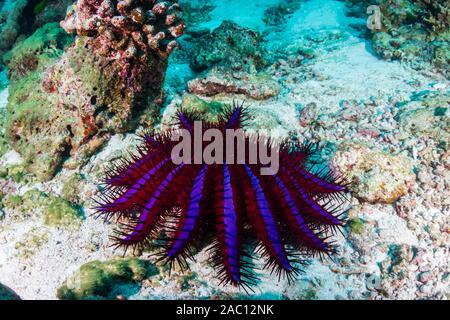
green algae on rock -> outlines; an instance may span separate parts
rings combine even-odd
[[[24,38],[28,36],[41,27],[48,23],[61,21],[64,18],[67,7],[74,0],[5,0],[3,6],[0,0],[0,64],[1,66],[2,56]]]
[[[63,35],[63,31],[57,24],[51,23],[38,30],[29,38],[21,42],[9,53],[5,59],[8,67],[10,79],[10,93],[6,110],[5,129],[7,138],[12,148],[21,154],[26,170],[36,175],[39,180],[47,180],[52,176],[64,157],[64,152],[67,148],[67,140],[69,133],[65,124],[63,133],[58,131],[61,121],[57,121],[58,110],[55,97],[45,92],[41,86],[42,78],[42,72],[62,54],[64,48],[70,41],[70,36]],[[67,114],[62,119],[70,118]]]
[[[121,259],[117,258],[106,262],[94,261],[82,265],[80,269],[57,290],[57,298],[64,300],[105,299],[115,299],[119,295],[123,295],[127,296],[136,292],[140,282],[159,273],[154,265],[147,261],[134,258],[127,258]]]
[[[199,114],[205,121],[210,121],[214,122],[217,121],[219,116],[223,110],[225,106],[225,104],[221,102],[217,101],[207,101],[198,97],[198,96],[190,94],[185,94],[182,99],[181,109],[185,110],[192,111]]]
[[[23,259],[28,259],[34,256],[36,252],[45,244],[48,242],[48,232],[35,227],[23,235],[20,241],[16,243],[14,247],[18,252],[19,256]]]
[[[83,218],[83,211],[80,207],[60,197],[49,195],[36,189],[32,189],[21,195],[8,194],[2,199],[2,203],[6,209],[14,210],[25,215],[29,215],[34,211],[42,214],[44,218],[44,223],[49,226],[60,227],[71,229],[78,229],[80,226]]]
[[[49,226],[61,227],[70,228],[79,228],[81,224],[83,217],[83,213],[81,207],[73,204],[66,200],[59,197],[49,197],[49,198],[43,211],[44,219],[44,223]]]
[[[358,218],[352,218],[347,221],[347,225],[351,232],[357,234],[362,234],[364,231],[364,222],[362,219]]]
[[[408,100],[398,104],[399,111],[396,117],[403,134],[399,135],[399,139],[404,140],[410,135],[418,137],[429,137],[438,142],[446,142],[450,140],[450,114],[448,106],[450,99],[450,91],[426,91],[417,93]]]
[[[64,48],[73,42],[73,36],[69,35],[60,27],[58,23],[49,23],[38,29],[33,35],[20,42],[10,51],[3,57],[4,61],[8,68],[8,78],[13,82],[40,68],[41,72],[45,66],[46,66],[63,53]]]
[[[71,202],[72,203],[78,203],[82,202],[81,195],[81,191],[82,185],[85,179],[83,175],[78,173],[74,173],[65,180],[61,193],[61,197]]]

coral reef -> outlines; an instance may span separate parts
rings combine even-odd
[[[258,238],[260,245],[260,253],[267,259],[266,267],[286,276],[290,279],[300,271],[295,264],[302,260],[287,247],[287,243],[304,256],[330,254],[336,251],[324,235],[343,224],[338,215],[343,203],[334,204],[332,200],[340,199],[347,190],[342,178],[329,171],[314,173],[308,171],[307,162],[314,152],[311,146],[281,144],[279,152],[280,169],[264,176],[264,164],[250,160],[254,144],[267,146],[273,144],[262,137],[243,136],[246,152],[243,159],[237,161],[238,153],[235,147],[233,156],[237,164],[231,161],[217,160],[212,164],[194,161],[197,155],[185,155],[181,165],[171,162],[172,151],[177,144],[169,133],[160,135],[145,135],[143,145],[138,149],[139,153],[130,160],[114,165],[105,179],[105,188],[99,197],[98,214],[109,219],[115,216],[126,219],[113,237],[118,246],[141,248],[162,234],[166,235],[161,244],[161,259],[172,265],[177,262],[183,270],[188,267],[187,262],[203,243],[203,237],[210,231],[215,233],[216,242],[213,246],[210,260],[218,272],[218,278],[223,282],[246,287],[254,285],[257,278],[253,271],[252,253],[245,250],[245,244],[252,238],[245,230],[251,227],[251,234]],[[218,123],[204,123],[202,128],[214,128],[224,135],[227,129],[240,129],[248,116],[242,106],[227,109],[220,115]],[[176,120],[183,129],[194,135],[194,121],[200,120],[196,114],[180,110]],[[201,148],[207,153],[208,143],[204,143]],[[225,155],[227,149],[213,152]]]
[[[184,23],[180,19],[180,6],[173,1],[147,1],[143,0],[135,1],[128,0],[120,1],[108,1],[79,0],[69,13],[61,25],[68,33],[76,33],[81,36],[89,35],[90,40],[88,45],[103,56],[107,56],[110,60],[120,60],[124,65],[120,77],[129,78],[135,71],[136,63],[145,61],[146,56],[152,53],[156,53],[166,58],[178,43],[174,40],[183,34],[185,27]]]
[[[57,298],[64,300],[78,300],[101,299],[118,299],[119,296],[130,294],[130,288],[124,288],[124,284],[134,286],[141,281],[158,273],[157,269],[148,262],[134,258],[126,258],[124,259],[116,259],[103,262],[97,261],[90,262],[81,266],[79,270],[58,289]]]
[[[78,34],[75,43],[57,60],[38,68],[40,72],[45,68],[43,77],[35,71],[17,81],[11,80],[11,96],[7,109],[7,132],[11,145],[21,153],[30,171],[41,180],[49,180],[63,164],[69,168],[74,168],[82,163],[107,140],[112,132],[124,132],[133,128],[141,121],[151,126],[158,111],[158,104],[161,100],[161,85],[164,79],[168,55],[176,46],[175,38],[181,35],[184,29],[184,24],[178,17],[179,6],[175,3],[166,1],[98,1],[80,0],[72,7],[62,25],[66,31]],[[16,60],[23,61],[15,56],[19,49],[15,49],[8,65],[14,70]],[[39,31],[32,36],[35,38],[40,36]],[[41,59],[41,55],[35,59]]]
[[[448,49],[450,41],[450,7],[447,0],[439,0],[435,1],[425,0],[394,0],[378,1],[353,0],[347,1],[349,4],[349,14],[355,16],[361,16],[366,10],[368,6],[376,4],[380,6],[382,30],[373,30],[373,47],[376,53],[385,59],[407,61],[417,68],[422,69],[423,62],[430,63],[443,72],[447,74],[449,69],[450,61],[450,52]]]

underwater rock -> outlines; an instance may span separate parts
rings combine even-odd
[[[262,38],[258,33],[229,21],[225,21],[211,33],[204,35],[197,39],[194,48],[191,53],[190,67],[197,72],[203,72],[198,78],[191,80],[188,84],[189,92],[200,95],[209,97],[222,94],[229,95],[243,94],[249,98],[257,100],[263,100],[278,95],[281,89],[279,85],[263,70],[267,63],[264,57],[266,53],[262,45]]]
[[[4,61],[8,68],[7,72],[10,82],[20,81],[20,79],[28,75],[29,73],[37,70],[39,66],[45,66],[61,55],[63,53],[63,49],[73,41],[73,37],[64,32],[64,30],[60,28],[58,23],[49,23],[40,28],[31,36],[25,40],[19,43],[10,51],[4,56]]]
[[[222,94],[231,95],[241,94],[256,100],[264,100],[278,95],[281,90],[281,86],[268,74],[264,72],[261,72],[254,74],[222,72],[215,68],[204,77],[191,80],[188,84],[189,92],[205,96],[213,96]]]
[[[254,72],[263,68],[266,64],[264,57],[264,50],[261,45],[262,39],[258,33],[250,29],[244,28],[233,22],[225,21],[212,32],[201,37],[197,40],[196,47],[191,56],[190,66],[194,71],[199,72],[211,69],[213,66],[217,66],[221,69],[250,72]]]
[[[185,94],[182,99],[181,108],[190,112],[194,112],[200,116],[207,121],[215,122],[219,120],[219,116],[222,112],[224,108],[225,104],[220,102],[214,101],[207,101],[202,99],[195,95],[189,94]]]
[[[8,194],[2,199],[2,204],[6,209],[11,210],[28,215],[35,211],[42,214],[44,218],[44,223],[49,226],[60,227],[68,229],[77,229],[80,227],[83,217],[83,211],[80,207],[60,197],[54,195],[50,195],[35,189],[31,189],[22,195]]]
[[[271,26],[280,26],[286,22],[288,16],[293,14],[297,10],[299,9],[301,4],[302,0],[282,0],[281,2],[274,6],[267,9],[264,13],[263,21],[266,25]]]
[[[34,28],[39,28],[50,22],[57,22],[61,21],[65,18],[67,11],[68,7],[73,4],[77,0],[38,0],[36,4],[33,7],[34,21]]]
[[[0,284],[0,300],[21,300],[19,296],[12,290],[6,286],[2,284]]]
[[[402,155],[392,155],[380,150],[373,149],[365,145],[354,143],[344,143],[337,150],[332,160],[332,165],[338,172],[345,173],[351,182],[350,188],[356,197],[364,201],[372,203],[393,203],[402,196],[408,193],[415,183],[416,177],[412,169],[412,163],[410,159]]]
[[[191,29],[191,26],[200,24],[202,22],[211,21],[211,13],[215,8],[215,7],[210,0],[195,1],[187,0],[180,0],[179,3],[183,11],[183,18],[188,26],[188,30],[185,32],[189,34]]]
[[[67,32],[78,34],[76,40],[59,59],[37,70],[45,70],[43,76],[37,71],[22,79],[16,84],[12,82],[11,96],[8,107],[9,124],[7,128],[10,143],[22,156],[26,162],[30,171],[41,180],[51,179],[64,162],[65,167],[74,168],[83,163],[108,139],[111,133],[125,132],[136,127],[139,122],[144,122],[150,127],[158,113],[158,105],[161,100],[161,86],[164,80],[168,56],[176,45],[175,39],[184,32],[184,24],[178,17],[179,6],[174,2],[162,1],[151,2],[145,1],[108,1],[80,0],[72,8],[61,25]]]
[[[44,245],[48,243],[49,233],[45,229],[34,227],[33,228],[21,236],[20,241],[15,243],[14,248],[17,252],[21,259],[26,260],[32,258],[35,254],[41,250]]]
[[[28,0],[6,0],[0,8],[0,61],[3,54],[11,48],[16,40],[20,34],[20,21],[23,12],[28,3]]]
[[[10,145],[21,154],[24,164],[28,171],[33,173],[41,180],[49,179],[53,174],[63,159],[67,146],[69,135],[66,122],[71,120],[67,113],[57,107],[55,95],[51,95],[45,92],[41,84],[42,80],[42,72],[58,58],[63,52],[64,47],[69,40],[62,35],[63,30],[56,24],[48,24],[34,33],[31,37],[17,45],[5,58],[9,69],[10,83],[10,93],[5,118],[5,135]]]
[[[131,292],[136,290],[138,283],[149,277],[156,275],[159,271],[149,262],[135,258],[126,258],[124,259],[115,259],[104,262],[94,261],[82,265],[78,271],[57,290],[57,297],[62,300],[76,300],[99,299],[116,299],[120,295],[127,296],[137,292]],[[125,285],[132,286],[126,289]]]
[[[0,108],[0,157],[2,157],[9,149],[8,139],[6,137],[6,133],[4,128],[4,124],[6,115],[5,109],[4,108]]]
[[[16,42],[20,40],[24,37],[31,34],[37,29],[51,22],[59,22],[64,18],[66,11],[68,5],[74,2],[74,0],[7,0],[2,4],[0,1],[0,64],[2,59],[3,54],[12,48]]]
[[[82,187],[85,181],[85,180],[84,176],[78,173],[75,173],[67,178],[64,183],[63,186],[61,193],[62,198],[67,200],[72,203],[80,203],[82,200]]]
[[[176,119],[176,115],[180,107],[183,110],[197,114],[207,121],[212,122],[217,122],[221,113],[222,113],[226,104],[220,101],[211,101],[203,99],[194,94],[185,93],[182,98],[181,105],[173,103],[165,108],[161,121],[163,131],[164,130],[169,130],[177,123],[174,123],[174,119]]]
[[[43,212],[45,225],[57,227],[63,227],[73,229],[77,229],[80,227],[83,217],[83,213],[81,208],[60,197],[50,196],[46,201],[46,205]]]

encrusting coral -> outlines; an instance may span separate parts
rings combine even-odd
[[[67,19],[60,24],[66,31],[77,34],[75,42],[65,50],[61,57],[48,61],[34,72],[16,81],[12,78],[10,89],[11,94],[7,108],[7,135],[12,146],[22,155],[29,170],[41,180],[49,180],[64,163],[65,167],[74,168],[81,164],[107,140],[111,134],[131,130],[141,121],[151,126],[158,113],[158,107],[162,99],[161,87],[165,76],[168,55],[176,46],[175,39],[183,33],[184,24],[179,17],[179,6],[173,1],[142,1],[79,0],[68,12]],[[37,61],[45,51],[36,54]]]

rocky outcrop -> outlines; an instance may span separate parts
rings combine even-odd
[[[265,51],[262,45],[262,38],[258,33],[229,21],[225,21],[211,33],[204,34],[197,39],[195,47],[191,53],[190,65],[192,70],[201,73],[199,77],[188,83],[189,92],[204,96],[227,95],[243,95],[254,100],[262,100],[278,95],[281,87],[264,70],[267,64],[265,57]]]
[[[176,46],[176,39],[184,30],[184,24],[178,17],[179,8],[176,3],[167,1],[115,1],[79,0],[68,13],[67,18],[61,25],[67,32],[77,34],[76,40],[59,59],[44,59],[46,51],[37,57],[37,67],[32,66],[32,72],[21,72],[21,79],[11,78],[11,95],[7,110],[7,134],[11,144],[22,156],[29,170],[41,180],[49,180],[62,165],[73,168],[81,164],[107,140],[111,133],[124,132],[135,128],[138,123],[152,124],[157,113],[169,54]],[[21,70],[15,53],[16,49],[11,55],[10,64],[13,70]]]
[[[0,2],[0,64],[4,53],[5,53],[13,47],[15,43],[30,35],[39,28],[48,23],[61,21],[65,16],[67,7],[75,1],[73,0],[6,0]]]

